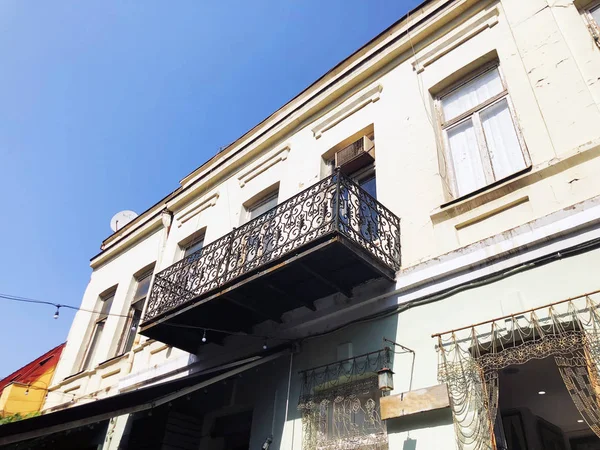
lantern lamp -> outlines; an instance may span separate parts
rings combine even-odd
[[[394,387],[393,382],[393,377],[394,373],[391,369],[387,367],[383,367],[382,369],[378,371],[378,381],[379,389],[383,392],[391,391]]]

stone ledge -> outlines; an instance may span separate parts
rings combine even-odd
[[[438,385],[395,395],[381,398],[380,402],[381,406],[381,416],[383,420],[388,419],[402,417],[425,412],[446,408],[450,406],[446,383]]]

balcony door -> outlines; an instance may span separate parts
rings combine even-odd
[[[265,195],[259,199],[245,206],[243,221],[243,225],[238,229],[240,242],[239,244],[240,252],[240,257],[238,264],[245,264],[263,256],[271,252],[274,248],[276,244],[275,230],[276,226],[273,220],[260,221],[251,222],[276,207],[278,203],[278,189]]]
[[[340,225],[345,232],[352,232],[358,235],[367,242],[373,243],[379,239],[378,225],[376,175],[375,164],[371,163],[348,175],[361,189],[357,189],[353,186],[343,186],[340,193],[341,199],[341,207],[339,213]]]

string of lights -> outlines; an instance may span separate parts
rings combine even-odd
[[[296,340],[294,339],[285,338],[274,336],[270,336],[254,334],[250,334],[242,332],[236,332],[225,330],[216,329],[207,327],[188,325],[184,324],[170,323],[163,323],[165,325],[177,328],[191,329],[198,330],[202,331],[203,335],[201,340],[204,344],[208,341],[207,332],[212,332],[225,334],[233,336],[247,337],[259,339],[263,339],[263,348],[265,351],[268,347],[268,340],[274,340],[288,342],[292,342]]]
[[[81,399],[88,398],[97,399],[93,394],[85,394],[78,397],[77,398],[77,394],[69,392],[63,391],[57,389],[49,390],[48,387],[38,386],[31,384],[17,383],[27,387],[26,388],[24,394],[26,397],[31,390],[39,390],[46,391],[46,399],[49,394],[60,394],[72,396],[71,401],[73,401]],[[37,402],[37,400],[28,400],[22,399],[18,401],[25,402]],[[37,380],[36,383],[40,383]]]
[[[268,340],[287,341],[292,342],[292,339],[283,338],[272,336],[249,334],[241,332],[234,332],[227,330],[223,330],[205,327],[201,327],[183,324],[167,323],[166,325],[174,327],[201,330],[203,333],[202,342],[206,343],[208,340],[207,332],[211,332],[254,338],[263,340],[263,349],[268,349]],[[0,293],[0,299],[18,302],[52,306],[56,308],[56,311],[53,317],[58,320],[59,316],[59,312],[61,308],[86,312],[94,314],[101,314],[101,311],[91,310],[66,304],[62,304],[46,301],[30,298]],[[113,313],[104,313],[104,315],[111,316],[130,318],[130,315],[126,315]]]
[[[61,308],[92,313],[95,314],[100,314],[101,311],[87,309],[70,305],[57,303],[29,298],[0,293],[0,298],[11,301],[52,306],[56,308],[56,312],[54,314],[54,319],[59,319],[59,312]],[[111,316],[124,317],[129,318],[129,315],[117,314],[113,313],[109,313],[105,315]]]

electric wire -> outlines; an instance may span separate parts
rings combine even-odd
[[[270,336],[269,339],[301,342],[331,334],[353,325],[379,320],[396,314],[400,314],[416,306],[421,306],[436,302],[463,291],[486,285],[533,268],[542,265],[558,260],[576,255],[600,246],[600,238],[596,238],[583,244],[579,244],[538,258],[526,263],[505,270],[494,275],[483,278],[459,285],[434,295],[426,296],[363,318],[352,321],[336,328],[295,340]],[[51,393],[56,393],[73,396],[69,402],[74,403],[82,399],[100,400],[94,393],[78,396],[72,393],[56,390]],[[222,332],[241,336],[263,338],[265,336],[259,336],[200,327],[196,327],[179,324],[169,324],[172,326]],[[19,299],[30,303],[45,304],[57,306],[53,303],[20,297]],[[389,293],[374,297],[376,299],[390,297],[401,292],[394,291]],[[39,387],[29,386],[34,389],[44,389]],[[5,294],[0,294],[0,298],[4,298]],[[9,296],[13,299],[17,296]]]
[[[70,305],[61,304],[30,298],[0,293],[0,299],[3,299],[11,301],[45,305],[56,307],[58,309],[63,308],[78,311],[88,312],[94,314],[101,314],[104,316],[113,316],[118,317],[131,318],[131,315],[126,315],[114,313],[103,313],[100,311],[77,307]],[[272,336],[251,334],[240,332],[234,332],[227,330],[215,329],[213,328],[172,323],[166,323],[168,326],[180,328],[195,329],[214,332],[230,335],[234,335],[254,338],[268,340],[292,341],[292,339],[282,338]]]
[[[57,303],[24,297],[17,296],[13,295],[0,293],[0,298],[11,301],[27,303],[34,304],[39,304],[52,306],[58,309],[62,308],[67,309],[78,311],[87,312],[95,314],[100,314],[110,316],[124,317],[128,318],[132,316],[128,315],[113,313],[103,313],[100,311],[83,308],[70,305]]]
[[[430,294],[384,310],[374,314],[360,318],[326,331],[305,337],[304,340],[312,339],[324,336],[341,330],[356,324],[380,320],[393,315],[398,315],[414,307],[427,305],[442,300],[460,292],[487,285],[541,265],[547,264],[551,262],[582,253],[591,249],[600,247],[600,238],[596,238],[587,242],[570,247],[566,249],[548,254],[511,268],[506,269],[490,276],[485,276],[470,282],[463,283],[436,294]],[[371,302],[391,297],[402,293],[403,289],[399,289],[394,291],[365,300]]]

